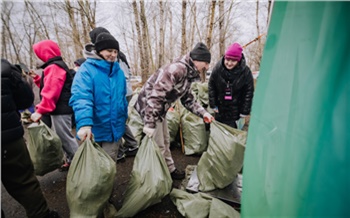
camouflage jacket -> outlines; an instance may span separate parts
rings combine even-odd
[[[201,117],[206,111],[200,104],[196,102],[190,90],[191,83],[200,79],[199,73],[196,69],[188,54],[164,66],[156,71],[147,81],[142,88],[139,94],[138,99],[135,105],[135,108],[139,113],[143,119],[146,127],[155,128],[156,121],[164,119],[167,111],[176,100],[180,98],[183,105],[191,112]]]

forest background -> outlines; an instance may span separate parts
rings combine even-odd
[[[126,54],[133,75],[140,75],[143,82],[161,66],[190,51],[196,43],[201,41],[208,46],[212,54],[211,69],[222,56],[229,45],[235,42],[245,45],[244,52],[248,65],[252,71],[259,71],[262,54],[269,22],[269,15],[272,9],[272,1],[266,0],[252,0],[246,1],[224,0],[202,1],[188,0],[178,1],[152,0],[145,1],[125,0],[121,1],[79,0],[72,1],[66,0],[45,1],[33,0],[19,0],[13,1],[3,0],[1,4],[1,57],[7,59],[13,63],[23,63],[34,69],[36,57],[32,49],[32,45],[44,39],[50,39],[56,41],[60,46],[63,59],[72,67],[74,60],[83,57],[82,51],[85,44],[90,42],[89,33],[93,28],[101,26],[107,28],[120,44],[120,50]]]

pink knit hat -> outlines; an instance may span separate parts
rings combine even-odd
[[[240,44],[236,43],[233,43],[233,44],[229,46],[225,53],[225,58],[231,59],[236,61],[240,61],[242,57],[242,50],[243,50]]]

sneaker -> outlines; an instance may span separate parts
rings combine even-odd
[[[70,164],[71,163],[64,163],[59,169],[60,172],[67,171],[69,170]]]
[[[139,149],[138,145],[137,147],[130,147],[125,151],[125,155],[128,156],[135,156],[138,151],[138,147]]]
[[[61,218],[61,217],[58,212],[54,210],[50,210],[49,214],[44,218]]]
[[[125,157],[126,157],[125,153],[124,153],[120,151],[119,151],[116,159],[117,163],[120,162],[124,162],[125,161]]]
[[[181,180],[185,178],[185,172],[181,171],[180,171],[177,169],[175,169],[171,174],[172,179],[175,180]]]

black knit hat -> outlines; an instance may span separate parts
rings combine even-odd
[[[192,60],[203,61],[209,63],[210,63],[211,59],[211,55],[209,50],[208,49],[206,45],[201,42],[200,42],[196,44],[196,45],[190,53],[190,58],[191,56]]]
[[[99,34],[104,32],[105,33],[111,33],[108,30],[103,27],[97,27],[95,28],[91,31],[90,31],[89,35],[92,43],[95,44],[97,37]]]
[[[80,58],[75,61],[74,62],[74,63],[76,66],[80,66],[87,60],[85,58]]]
[[[119,44],[118,42],[111,34],[103,32],[104,33],[101,33],[97,36],[95,44],[95,49],[98,53],[103,50],[106,49],[115,49],[119,51]]]

